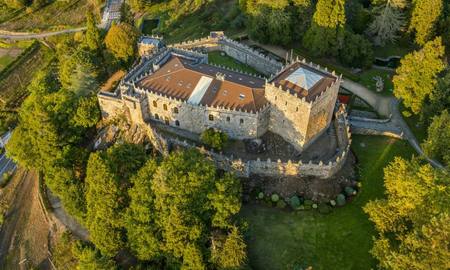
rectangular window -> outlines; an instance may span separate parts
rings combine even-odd
[[[244,119],[241,118],[240,120],[240,124],[243,124],[244,123]]]
[[[209,118],[209,121],[214,121],[214,116],[210,114],[208,118]]]

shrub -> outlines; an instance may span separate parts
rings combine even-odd
[[[12,178],[12,172],[5,172],[4,174],[3,172],[2,179],[0,184],[0,188],[4,188],[9,182]]]
[[[286,207],[288,205],[283,201],[285,200],[280,200],[276,203],[276,207],[279,208],[281,208],[282,209]]]
[[[289,201],[290,205],[293,209],[297,209],[301,204],[299,197],[294,195],[294,196],[291,197]]]
[[[317,209],[318,207],[318,206],[315,202],[312,206],[313,209]]]
[[[356,191],[351,187],[345,187],[345,188],[344,190],[347,197],[350,196],[356,195]]]
[[[330,205],[334,207],[335,205],[336,207],[336,201],[334,200],[330,200]]]
[[[336,202],[338,206],[344,206],[346,204],[346,200],[345,195],[341,193],[342,194],[337,195]]]
[[[257,198],[259,199],[263,199],[264,197],[264,193],[263,192],[259,192]]]
[[[279,196],[276,194],[272,194],[271,198],[272,202],[276,202],[275,203],[279,201]]]
[[[228,141],[228,135],[220,131],[216,130],[212,128],[209,128],[202,132],[202,133],[200,137],[201,141],[208,146],[219,151],[223,149]]]

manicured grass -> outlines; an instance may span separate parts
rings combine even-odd
[[[405,40],[406,41],[400,41],[395,44],[388,44],[382,47],[374,47],[374,53],[375,57],[379,57],[384,58],[392,56],[401,56],[401,57],[407,54],[413,50],[413,48],[411,48],[410,42]]]
[[[208,53],[208,59],[209,63],[217,65],[219,65],[238,70],[246,72],[252,74],[259,74],[260,73],[253,68],[245,64],[240,62],[229,56],[225,55],[221,56],[221,52],[217,51],[213,52]]]
[[[371,69],[361,73],[359,82],[365,86],[369,89],[376,92],[376,81],[372,78],[375,76],[380,76],[384,81],[384,91],[380,92],[380,94],[388,96],[392,96],[393,94],[393,88],[392,77],[394,73],[394,72],[376,69]]]
[[[331,214],[325,215],[320,214],[316,211],[290,212],[258,205],[245,205],[241,213],[244,220],[248,222],[249,228],[247,236],[249,263],[253,269],[300,269],[299,267],[313,266],[313,270],[322,269],[370,269],[376,267],[376,262],[369,252],[372,246],[372,238],[375,234],[373,226],[361,208],[370,200],[383,197],[383,169],[397,154],[409,158],[413,151],[406,142],[384,137],[354,136],[352,147],[359,160],[358,166],[362,183],[362,189],[354,201],[341,208],[335,209]]]

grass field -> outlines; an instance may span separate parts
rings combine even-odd
[[[253,68],[249,66],[238,61],[231,57],[226,55],[222,56],[220,51],[216,51],[214,52],[210,52],[208,55],[208,62],[212,64],[219,65],[238,70],[246,72],[251,74],[255,74],[259,75],[259,72],[257,71]]]
[[[376,267],[376,262],[369,253],[374,235],[374,228],[361,208],[370,200],[383,197],[383,168],[396,156],[410,157],[413,151],[406,142],[384,137],[354,136],[352,147],[359,161],[358,165],[362,184],[362,189],[354,201],[341,208],[335,209],[331,214],[323,215],[315,211],[292,212],[256,205],[245,205],[241,213],[242,218],[249,223],[248,240],[248,254],[252,269],[299,269],[312,265],[314,270],[323,269],[357,269],[366,270]]]
[[[394,72],[384,71],[386,70],[380,70],[372,68],[373,69],[367,70],[365,71],[360,74],[359,75],[360,78],[359,83],[363,84],[365,86],[369,89],[375,92],[376,92],[376,81],[372,78],[375,76],[380,76],[384,81],[384,91],[380,92],[380,94],[387,96],[392,96],[393,94],[393,89],[394,87],[392,81],[392,77],[394,74]]]
[[[84,25],[86,12],[92,10],[92,8],[88,0],[77,0],[75,1],[54,1],[40,9],[30,13],[23,11],[15,16],[15,17],[0,24],[0,28],[3,30],[12,31],[19,31],[26,32],[24,31],[34,32],[54,30],[62,29]]]

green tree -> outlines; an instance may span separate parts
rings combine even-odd
[[[422,116],[423,120],[426,122],[434,116],[437,115],[444,110],[450,107],[450,71],[447,71],[444,76],[438,79],[437,87],[433,88],[433,89],[429,97],[429,101],[424,103],[425,104]]]
[[[396,69],[396,74],[393,79],[394,87],[394,95],[398,98],[403,99],[403,102],[406,107],[411,109],[413,113],[417,114],[421,111],[424,101],[430,94],[437,85],[437,77],[439,73],[443,71],[446,66],[443,58],[445,51],[440,37],[425,44],[421,50],[413,52],[405,56],[401,61],[400,67]]]
[[[367,31],[368,35],[372,37],[375,45],[380,46],[384,46],[388,42],[395,42],[399,36],[398,34],[405,25],[406,23],[406,18],[404,13],[404,9],[408,3],[404,0],[372,0],[373,4],[373,8],[372,11],[374,19],[370,25]]]
[[[100,30],[98,29],[96,21],[93,13],[89,11],[86,15],[86,27],[87,27],[85,35],[85,43],[86,45],[91,51],[99,53],[102,46],[102,42]]]
[[[130,204],[126,213],[126,227],[129,246],[136,255],[138,259],[147,261],[152,260],[161,256],[160,248],[161,240],[155,220],[156,216],[154,202],[154,194],[151,185],[153,177],[158,167],[158,165],[155,160],[151,159],[130,179],[133,186],[128,192],[130,199]]]
[[[209,128],[202,132],[200,138],[203,143],[217,150],[222,150],[225,146],[228,141],[228,137],[227,134],[212,128]]]
[[[369,41],[362,36],[357,34],[352,33],[347,31],[345,35],[345,46],[342,47],[339,52],[339,58],[342,63],[348,66],[362,68],[370,68],[373,62],[374,58],[373,50],[372,45]]]
[[[426,140],[423,144],[423,148],[425,153],[429,156],[438,160],[448,166],[450,166],[450,115],[446,109],[440,115],[433,117],[432,122],[428,129],[428,136]]]
[[[88,245],[84,244],[80,241],[77,241],[72,247],[72,251],[77,259],[78,261],[76,268],[78,270],[113,270],[117,269],[113,260],[105,256],[102,256],[99,251],[92,247]]]
[[[80,126],[85,128],[89,128],[95,126],[100,119],[100,110],[98,104],[98,100],[96,96],[92,96],[90,97],[81,97],[78,101],[77,109],[72,120],[75,126]]]
[[[436,25],[442,13],[443,9],[443,0],[430,0],[426,1],[418,0],[413,0],[413,7],[411,20],[409,28],[409,31],[415,35],[415,42],[420,45],[423,45],[427,42],[435,37]]]
[[[378,235],[374,243],[372,253],[378,260],[381,268],[386,269],[448,269],[450,265],[450,249],[448,245],[450,232],[450,227],[446,225],[450,222],[450,178],[447,172],[438,169],[434,169],[429,165],[420,165],[417,160],[409,161],[397,157],[393,162],[386,167],[384,181],[387,195],[387,199],[379,199],[369,202],[364,208],[370,219],[375,225]]]
[[[223,237],[219,237],[219,239],[213,239],[212,248],[212,260],[216,266],[220,269],[238,269],[245,265],[247,260],[246,249],[246,245],[244,240],[242,236],[237,227],[233,226],[227,236]]]
[[[87,209],[86,224],[90,234],[91,240],[104,255],[110,256],[114,256],[117,251],[125,246],[124,239],[125,236],[123,215],[129,202],[127,190],[130,186],[129,177],[142,166],[145,159],[145,153],[142,147],[130,144],[117,144],[105,151],[93,153],[90,156],[87,166],[85,184],[86,182],[86,199]]]
[[[330,55],[337,55],[338,51],[343,45],[345,29],[344,29],[346,21],[345,12],[345,0],[319,0],[316,6],[316,10],[313,16],[311,26],[308,31],[307,31],[303,40],[303,45],[309,50],[317,56]]]
[[[105,43],[108,50],[113,54],[116,59],[125,63],[129,63],[134,57],[136,53],[136,50],[138,34],[136,30],[133,26],[125,23],[122,23],[118,25],[112,25],[107,34],[105,38]]]
[[[61,83],[64,88],[80,95],[86,95],[98,89],[99,85],[98,81],[102,71],[97,58],[93,53],[83,48],[79,48],[71,55],[65,55],[60,59],[59,76]]]
[[[215,211],[212,221],[212,225],[216,227],[223,228],[227,228],[232,225],[230,219],[234,216],[240,211],[241,203],[240,199],[241,195],[241,185],[239,180],[230,174],[225,174],[222,178],[218,179],[215,183],[215,190],[211,193],[208,196]]]

